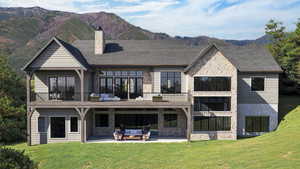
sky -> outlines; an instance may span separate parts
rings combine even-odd
[[[213,37],[225,39],[255,39],[265,34],[264,33],[265,24],[271,19],[283,22],[288,31],[293,30],[298,18],[300,18],[300,0],[0,0],[0,7],[28,7],[39,6],[47,9],[74,12],[78,13],[97,12],[102,11],[115,13],[132,24],[154,32],[159,32],[166,33],[172,36],[178,35],[181,36],[199,36],[203,35]]]

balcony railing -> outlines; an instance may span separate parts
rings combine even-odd
[[[111,94],[99,94],[88,92],[89,93],[84,93],[84,101],[91,101],[95,102],[108,101],[142,101],[140,100],[146,101],[167,102],[186,102],[190,100],[189,95],[188,93],[165,94],[159,93],[144,93],[139,96],[138,94],[134,94],[134,97],[130,97],[130,92],[129,94],[129,98],[131,99],[124,99],[117,96],[115,96]],[[31,92],[30,102],[31,101],[32,102],[36,101],[39,102],[60,101],[81,101],[81,94],[80,92],[70,93],[61,93],[35,92]]]

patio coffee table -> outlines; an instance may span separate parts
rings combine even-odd
[[[140,129],[125,129],[124,136],[123,134],[123,139],[125,140],[129,139],[142,140],[143,136],[142,130]]]

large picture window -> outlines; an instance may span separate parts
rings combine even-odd
[[[251,90],[254,91],[264,91],[264,87],[265,79],[264,77],[252,77],[251,80]]]
[[[181,72],[161,72],[161,93],[172,94],[177,93],[181,93]]]
[[[267,116],[249,116],[247,117],[246,118],[246,132],[268,132],[269,130],[269,117]]]
[[[134,99],[138,97],[143,95],[143,72],[141,71],[101,71],[99,77],[99,91],[100,93],[113,94],[113,95],[121,98],[122,99]]]
[[[231,117],[223,116],[213,117],[199,116],[195,116],[193,121],[194,121],[193,125],[194,127],[194,131],[227,131],[231,130]]]
[[[230,107],[231,99],[230,97],[194,97],[194,111],[230,111]]]
[[[75,90],[75,78],[72,76],[53,76],[49,77],[49,98],[50,100],[54,99],[61,100],[74,100]]]
[[[168,128],[177,127],[177,114],[164,114],[164,127]]]
[[[52,117],[50,118],[51,124],[50,123],[51,128],[51,132],[50,134],[51,138],[65,138],[66,134],[65,127],[65,117]]]
[[[229,77],[194,77],[194,91],[230,91],[231,89],[231,78]]]

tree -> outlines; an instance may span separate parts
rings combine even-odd
[[[25,109],[25,86],[21,79],[8,65],[7,58],[0,54],[0,143],[6,143],[20,141],[25,139],[26,124]]]
[[[300,20],[296,23],[297,29],[293,32],[285,32],[285,28],[281,22],[277,22],[273,20],[270,20],[265,29],[266,30],[266,34],[270,35],[272,38],[272,42],[268,47],[270,51],[274,57],[280,65],[284,71],[284,72],[290,81],[291,80],[300,84],[300,62],[299,64],[300,58]]]

